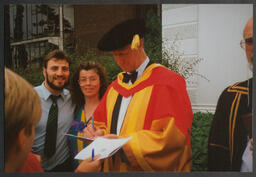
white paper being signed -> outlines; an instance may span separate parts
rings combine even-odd
[[[103,159],[111,156],[116,152],[125,144],[129,141],[132,137],[116,139],[110,139],[99,137],[98,137],[89,145],[81,151],[75,156],[75,159],[83,160],[88,158],[92,157],[92,149],[94,149],[94,152],[95,156],[99,154],[101,154],[100,155],[99,159]]]

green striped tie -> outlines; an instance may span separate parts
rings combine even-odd
[[[47,123],[46,130],[45,144],[44,149],[45,156],[49,158],[53,156],[51,155],[54,155],[56,148],[57,131],[58,127],[58,109],[57,100],[60,96],[61,95],[56,96],[52,95],[49,97],[51,98],[53,102],[49,111]]]

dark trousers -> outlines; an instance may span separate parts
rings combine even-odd
[[[52,169],[48,171],[48,170],[44,172],[73,172],[74,170],[74,160],[71,156],[61,164],[58,165]]]

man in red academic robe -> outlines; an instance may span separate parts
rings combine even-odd
[[[104,163],[104,171],[190,171],[192,160],[190,141],[190,133],[193,115],[189,98],[186,89],[186,84],[183,77],[163,66],[159,64],[151,63],[144,50],[143,45],[143,37],[145,33],[145,22],[140,19],[131,19],[116,25],[102,37],[98,44],[98,48],[103,51],[111,51],[116,62],[124,72],[118,74],[117,78],[109,87],[99,105],[94,113],[94,121],[95,129],[90,126],[84,129],[84,136],[91,137],[96,135],[111,134],[111,138],[126,137],[133,137],[118,153],[106,159]]]

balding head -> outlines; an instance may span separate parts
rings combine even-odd
[[[253,17],[251,17],[247,22],[244,28],[243,35],[244,39],[247,41],[248,39],[253,37]],[[247,60],[250,64],[252,64],[253,48],[253,43],[247,42],[246,41],[245,48]]]
[[[251,17],[247,22],[244,28],[243,35],[243,36],[245,39],[249,37],[252,37],[253,33],[253,17]]]

